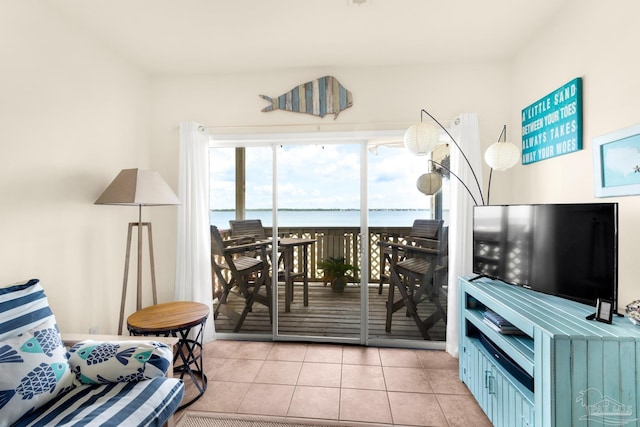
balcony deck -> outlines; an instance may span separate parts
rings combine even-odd
[[[333,293],[329,287],[325,287],[319,281],[322,276],[318,269],[318,261],[332,256],[344,257],[346,262],[357,266],[361,266],[361,236],[359,227],[279,227],[279,235],[315,239],[316,243],[310,246],[307,262],[310,280],[309,289],[309,307],[304,307],[302,300],[301,283],[295,283],[294,300],[288,313],[284,311],[284,286],[279,286],[279,335],[358,338],[360,334],[360,286],[350,285],[343,294]],[[415,323],[402,309],[393,314],[391,333],[387,333],[385,329],[388,288],[386,284],[381,296],[378,292],[378,281],[382,267],[382,262],[377,242],[382,241],[404,242],[404,236],[409,235],[410,227],[370,227],[368,239],[369,291],[369,338],[423,340]],[[239,334],[272,334],[272,326],[269,321],[267,306],[255,304],[244,322]],[[438,320],[429,331],[430,339],[434,341],[444,341],[446,336],[446,326],[443,320]],[[233,333],[234,324],[222,312],[215,321],[216,332]],[[420,318],[425,319],[435,311],[435,305],[427,300],[417,305]],[[229,308],[241,313],[244,306],[244,300],[231,293],[228,302]],[[296,251],[295,258],[295,271],[302,271],[302,260]],[[446,296],[442,294],[440,301],[445,310],[447,305]],[[265,227],[266,234],[271,236],[271,228]],[[229,230],[224,230],[223,236],[230,234]]]
[[[301,285],[296,284],[295,297],[289,313],[284,313],[284,288],[279,288],[279,335],[356,338],[360,336],[360,286],[351,285],[342,293],[335,293],[318,282],[310,282],[309,287],[309,307],[303,306]],[[369,284],[369,337],[383,339],[400,339],[423,340],[413,319],[406,316],[404,309],[394,313],[390,334],[385,331],[386,303],[389,289],[386,284],[381,295],[378,294],[378,284]],[[239,334],[272,334],[272,326],[269,322],[267,306],[254,304],[253,310],[247,317]],[[446,326],[443,320],[439,320],[429,331],[432,341],[445,341]],[[233,323],[221,313],[215,322],[216,332],[233,333]],[[435,311],[435,305],[426,301],[418,305],[420,316],[425,318]],[[238,311],[242,310],[244,300],[235,295],[230,295],[228,302],[232,308]],[[441,296],[441,303],[446,310],[446,296]]]

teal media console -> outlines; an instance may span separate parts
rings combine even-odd
[[[598,426],[640,426],[640,326],[635,326],[626,318],[614,316],[613,325],[584,319],[595,311],[593,307],[485,278],[472,281],[467,278],[460,278],[460,326],[459,375],[494,425],[507,427],[522,426],[555,427]],[[488,308],[515,326],[519,333],[500,333],[484,319],[484,313]]]

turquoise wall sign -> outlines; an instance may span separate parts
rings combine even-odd
[[[576,78],[522,110],[522,165],[529,164],[576,151],[582,149],[582,78]]]

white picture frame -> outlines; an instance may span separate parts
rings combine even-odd
[[[640,124],[597,137],[593,139],[594,185],[595,197],[610,197],[634,195],[640,194]]]

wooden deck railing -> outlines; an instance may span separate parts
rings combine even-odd
[[[318,262],[329,257],[344,257],[346,262],[360,268],[362,263],[360,254],[361,244],[360,227],[279,227],[278,232],[280,236],[286,236],[316,239],[316,243],[309,248],[308,263],[309,275],[311,280],[321,280],[322,274],[318,270]],[[376,283],[379,279],[381,262],[378,241],[402,241],[402,237],[409,234],[411,227],[369,227],[369,251],[368,255],[369,261],[369,283]],[[297,252],[295,258],[296,271],[301,265],[301,260],[297,259]],[[266,227],[267,236],[272,234],[271,228]]]

